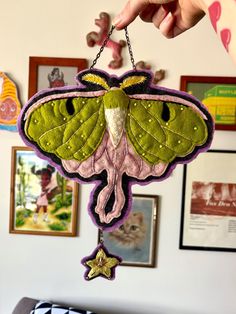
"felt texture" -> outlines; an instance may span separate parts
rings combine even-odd
[[[213,121],[205,107],[194,97],[186,93],[159,87],[152,85],[152,75],[145,71],[130,71],[119,77],[111,75],[99,70],[93,69],[80,72],[77,77],[78,86],[70,86],[42,91],[34,96],[23,109],[19,122],[19,129],[24,141],[35,149],[39,156],[45,158],[67,176],[81,182],[95,182],[95,187],[91,194],[91,198],[88,208],[94,222],[99,228],[111,230],[121,225],[130,211],[132,195],[131,187],[134,183],[145,184],[154,180],[161,180],[167,177],[178,163],[185,163],[193,159],[200,152],[207,149],[211,142],[213,134]]]
[[[82,263],[87,269],[85,273],[85,279],[87,280],[91,280],[100,277],[111,280],[115,278],[115,268],[120,264],[122,260],[120,257],[110,254],[107,250],[103,244],[99,244],[98,246],[91,255],[84,258],[83,257]]]

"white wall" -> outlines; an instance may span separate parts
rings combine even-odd
[[[91,253],[97,242],[97,229],[92,223],[86,211],[91,186],[82,186],[80,192],[79,236],[74,238],[16,235],[8,233],[10,188],[11,146],[24,145],[17,133],[0,131],[0,286],[0,314],[10,314],[14,306],[21,297],[26,296],[35,298],[52,300],[89,308],[101,314],[139,314],[143,313],[154,314],[236,314],[235,290],[236,286],[236,274],[235,270],[236,254],[232,253],[178,250],[180,225],[182,179],[182,166],[178,166],[170,179],[161,183],[153,183],[145,187],[136,187],[132,190],[137,193],[156,194],[161,196],[160,210],[161,214],[158,244],[158,267],[153,269],[129,267],[118,267],[116,281],[111,282],[101,279],[88,282],[83,280],[84,267],[79,263],[82,257]],[[25,0],[1,1],[0,20],[0,36],[1,40],[0,59],[0,70],[9,73],[19,85],[22,102],[27,101],[28,85],[28,56],[75,57],[87,58],[92,61],[99,49],[87,47],[85,37],[88,32],[95,30],[94,20],[102,10],[113,15],[120,10],[125,1],[101,0],[97,1],[59,0],[43,0],[39,1]],[[161,84],[171,88],[179,88],[180,75],[236,76],[236,68],[224,50],[206,19],[194,29],[173,40],[164,39],[152,26],[141,23],[138,19],[129,29],[136,61],[143,59],[154,64],[154,69],[163,68],[167,70],[167,78]],[[235,132],[217,132],[211,148],[236,149]],[[105,50],[97,65],[108,71],[107,62],[110,58],[110,52]],[[115,73],[119,74],[130,68],[127,50],[125,67]],[[115,33],[114,37],[118,39],[124,37],[124,33]]]

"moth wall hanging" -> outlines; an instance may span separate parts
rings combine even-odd
[[[82,183],[91,183],[95,185],[91,195],[88,210],[95,225],[103,231],[109,231],[120,226],[129,214],[132,203],[132,194],[131,188],[133,184],[144,184],[165,179],[178,163],[187,163],[196,157],[198,153],[208,148],[212,140],[213,128],[213,122],[209,113],[197,99],[186,93],[156,86],[152,84],[152,73],[145,71],[131,70],[120,76],[112,75],[98,69],[91,68],[79,73],[76,78],[78,85],[44,90],[32,97],[23,109],[19,121],[19,130],[24,141],[36,151],[39,156],[46,159],[55,166],[66,176]],[[119,257],[110,255],[101,242],[91,256],[84,258],[83,263],[87,268],[86,279],[92,279],[101,276],[110,279],[114,278],[114,267],[121,262]]]

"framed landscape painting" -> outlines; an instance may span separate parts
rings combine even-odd
[[[58,171],[44,160],[39,158],[32,149],[25,147],[12,147],[11,191],[10,198],[10,233],[18,233],[43,235],[64,236],[75,236],[76,234],[78,203],[78,191],[79,187],[76,182],[67,179],[60,175]]]

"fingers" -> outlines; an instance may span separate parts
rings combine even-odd
[[[116,16],[112,24],[117,27],[115,28],[118,30],[122,29],[128,25],[133,21],[134,21],[137,16],[143,12],[144,12],[144,17],[146,14],[147,19],[150,19],[150,16],[153,14],[154,6],[155,5],[157,9],[157,7],[162,4],[166,4],[167,3],[175,1],[173,0],[129,0],[126,4],[121,13]],[[151,12],[147,12],[149,11],[151,7]],[[149,13],[151,15],[147,17]]]
[[[174,29],[175,19],[172,13],[170,11],[162,21],[159,26],[159,29],[160,31],[165,37],[170,38],[174,37],[175,35],[173,31]]]
[[[156,10],[157,12],[159,6],[158,6],[155,4],[150,4],[146,6],[139,14],[140,17],[143,21],[148,22],[152,22],[153,17],[156,13]]]
[[[126,4],[121,13],[116,16],[112,23],[115,26],[117,30],[122,29],[131,23],[148,4],[149,2],[148,0],[144,0],[136,1],[129,0]]]

